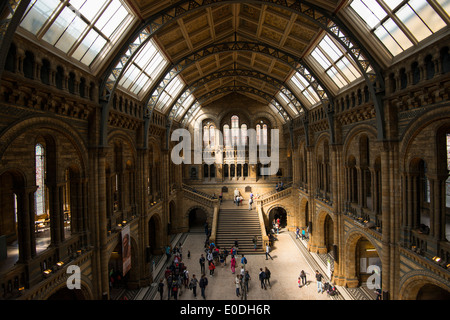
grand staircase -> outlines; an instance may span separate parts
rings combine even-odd
[[[235,240],[238,240],[239,246],[238,254],[259,254],[264,253],[261,228],[257,210],[248,210],[248,206],[236,206],[233,208],[221,208],[219,212],[216,235],[216,245],[220,248],[226,248],[229,250],[234,244]],[[257,251],[254,250],[253,240],[253,236],[257,236]]]

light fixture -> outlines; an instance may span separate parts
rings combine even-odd
[[[374,248],[369,248],[365,250],[367,251],[365,252],[373,252],[377,250]]]
[[[64,264],[64,262],[60,261],[55,264],[59,267],[62,267]]]
[[[432,260],[436,262],[440,262],[441,260],[441,258],[437,256],[433,257]]]

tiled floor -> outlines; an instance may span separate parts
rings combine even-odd
[[[273,260],[270,259],[266,260],[265,255],[246,255],[248,262],[247,268],[252,279],[251,281],[247,299],[250,300],[330,300],[326,293],[321,294],[317,292],[317,286],[314,275],[315,271],[310,268],[291,238],[289,234],[281,232],[278,239],[275,244],[271,253]],[[232,274],[228,257],[226,266],[217,266],[214,276],[210,277],[208,269],[206,273],[209,283],[206,290],[206,300],[241,300],[235,293],[235,275]],[[204,233],[190,233],[185,240],[183,247],[183,260],[186,265],[190,275],[195,274],[198,279],[200,279],[200,266],[198,261],[201,253],[204,253],[203,248],[205,237]],[[259,278],[258,280],[259,268],[268,267],[271,272],[271,287],[265,290],[261,288]],[[302,268],[307,273],[309,285],[301,288],[298,287],[298,277]],[[180,300],[189,300],[194,299],[192,291],[183,288],[181,295],[177,298]],[[202,300],[199,287],[197,290],[197,299]],[[167,287],[165,287],[164,295],[164,299],[167,299]],[[187,255],[188,249],[191,253],[191,258],[187,260]],[[159,300],[159,294],[154,297]],[[240,272],[238,267],[235,272]],[[239,255],[238,262],[242,256]]]

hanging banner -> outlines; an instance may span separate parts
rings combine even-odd
[[[131,251],[130,230],[130,226],[128,225],[122,229],[122,249],[123,269],[123,277],[131,268]]]

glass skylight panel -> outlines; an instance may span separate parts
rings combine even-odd
[[[66,53],[67,53],[72,46],[82,33],[86,29],[88,25],[79,17],[67,7],[58,15],[58,17],[43,37],[44,41],[45,40],[59,49]]]
[[[293,89],[304,96],[310,104],[311,105],[313,105],[319,102],[320,98],[319,97],[311,86],[305,78],[298,72],[297,72],[291,77],[291,81]]]
[[[345,52],[327,35],[326,35],[312,52],[311,55],[320,65],[333,82],[340,88],[348,84],[361,76],[361,74],[355,65],[354,66]]]
[[[394,56],[400,53],[445,27],[447,25],[431,5],[425,0],[412,0],[408,1],[394,0],[354,0],[349,6],[358,14],[361,19],[367,23],[368,27],[390,52]],[[441,6],[444,11],[449,9],[450,5],[450,0],[437,0],[435,6]],[[402,31],[407,29],[409,32]]]
[[[438,4],[442,7],[447,14],[450,15],[450,0],[436,0]]]
[[[160,110],[161,110],[167,107],[171,104],[173,100],[180,92],[184,85],[178,76],[172,80],[161,94],[157,103],[156,108]]]
[[[132,16],[119,0],[35,0],[30,3],[26,12],[21,22],[21,26],[36,36],[39,40],[43,40],[47,42],[68,55],[88,66],[93,62],[100,52],[106,48],[109,44],[109,50],[118,38],[118,29],[130,24],[132,20]]]
[[[57,0],[48,0],[44,1],[40,0],[31,1],[25,14],[22,20],[21,25],[23,28],[36,35],[38,31],[39,31],[46,21],[54,11],[61,3]]]
[[[149,40],[140,50],[132,62],[122,76],[118,84],[124,89],[140,96],[150,87],[159,76],[163,70],[168,64],[168,62],[160,52],[153,40]]]

